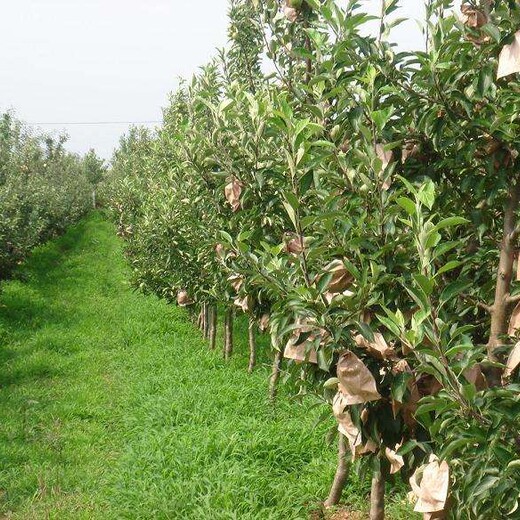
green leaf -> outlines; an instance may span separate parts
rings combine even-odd
[[[417,303],[422,311],[426,312],[430,312],[430,304],[428,301],[427,297],[423,291],[423,289],[419,290],[415,287],[404,286],[405,289],[416,303]]]
[[[445,303],[459,296],[463,292],[472,286],[472,282],[467,280],[457,280],[449,284],[448,284],[442,292],[440,298],[441,303]]]
[[[416,207],[414,202],[410,199],[406,197],[399,197],[397,200],[398,205],[402,207],[410,216],[412,216],[416,214]]]
[[[478,496],[482,495],[488,491],[493,488],[500,479],[499,477],[495,476],[488,475],[482,479],[473,491],[472,496]]]
[[[329,272],[324,274],[320,276],[317,284],[316,287],[319,294],[323,294],[330,283],[331,280],[334,274]]]
[[[293,209],[296,211],[300,208],[300,203],[298,199],[294,193],[292,192],[286,191],[288,192],[284,192],[284,196]]]
[[[366,339],[371,342],[374,341],[374,334],[372,330],[369,325],[365,322],[362,321],[358,323],[358,327],[362,336]]]
[[[409,373],[404,372],[398,374],[395,378],[391,386],[391,393],[394,400],[400,403],[402,403],[406,392],[408,388],[408,383],[413,376]]]
[[[435,202],[435,185],[431,180],[424,183],[417,194],[417,198],[425,205],[431,210]]]
[[[501,39],[501,34],[499,28],[491,23],[487,23],[482,27],[482,31],[483,31],[488,35],[495,40],[495,42],[499,43]]]
[[[231,235],[230,235],[226,232],[222,230],[219,230],[220,234],[224,240],[231,244],[233,243],[233,239],[232,239]]]
[[[324,384],[324,388],[329,389],[336,389],[337,386],[339,382],[339,379],[336,377],[331,377],[333,378],[329,378]]]
[[[397,337],[401,337],[401,332],[399,326],[393,321],[387,317],[378,314],[377,319],[389,330]]]
[[[428,297],[432,294],[434,286],[434,281],[423,274],[417,273],[413,275],[413,278],[423,291],[426,296],[427,297]]]
[[[305,175],[304,174],[300,180],[300,191],[302,195],[306,195],[305,194],[311,186],[313,182],[314,178],[313,170],[309,170]]]
[[[433,229],[426,235],[426,240],[424,244],[425,249],[430,249],[434,247],[438,244],[442,237],[441,236],[435,229]]]
[[[461,217],[449,217],[442,220],[434,226],[433,230],[438,231],[439,231],[446,228],[453,227],[464,224],[469,223],[469,220],[466,219]]]
[[[463,262],[454,260],[447,263],[443,266],[437,271],[437,275],[439,275],[450,271],[459,267],[463,264]]]
[[[329,371],[332,364],[333,358],[333,353],[334,355],[333,349],[327,346],[324,346],[319,349],[317,353],[318,365],[320,369],[325,371],[325,373]]]
[[[283,205],[296,231],[298,229],[297,225],[296,214],[294,209],[290,203],[283,201]]]
[[[395,110],[396,109],[392,106],[381,110],[374,111],[371,113],[371,117],[376,126],[379,131],[382,131],[388,122]]]

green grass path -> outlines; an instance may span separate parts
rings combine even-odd
[[[305,519],[308,507],[324,496],[334,469],[334,448],[326,445],[325,432],[331,423],[313,428],[317,413],[283,397],[274,411],[266,403],[267,367],[261,367],[252,377],[245,374],[244,335],[239,332],[237,357],[226,367],[217,352],[210,352],[184,312],[155,298],[134,293],[126,282],[129,274],[111,225],[95,214],[61,238],[37,250],[15,281],[4,284],[0,298],[0,518],[27,519],[263,519]]]

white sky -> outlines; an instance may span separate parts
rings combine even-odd
[[[61,123],[109,121],[147,121],[160,120],[170,92],[176,88],[178,76],[188,78],[214,54],[215,48],[225,46],[226,38],[228,0],[0,0],[0,17],[2,24],[0,35],[0,112],[14,108],[17,117],[34,126],[38,123],[60,123],[41,127],[47,131],[64,130],[71,136],[67,147],[82,154],[93,146],[102,157],[109,158],[120,137],[128,128],[127,124],[101,126],[71,125]],[[423,46],[421,34],[415,22],[409,22],[395,30],[395,38],[403,48],[419,48]],[[422,18],[423,0],[400,0],[403,7],[400,16]],[[365,0],[368,10],[377,11],[380,0]]]

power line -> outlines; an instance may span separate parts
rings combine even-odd
[[[128,125],[132,124],[136,125],[155,124],[160,124],[164,121],[160,121],[102,121],[80,122],[42,122],[30,123],[31,126],[74,126],[83,125],[87,126],[108,125]]]

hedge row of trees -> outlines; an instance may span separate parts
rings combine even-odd
[[[272,337],[273,367],[269,391],[274,398],[284,357],[298,376],[299,392],[312,394],[335,414],[340,434],[338,468],[326,506],[337,505],[353,460],[372,470],[371,519],[383,519],[385,487],[389,474],[400,473],[411,482],[416,511],[428,518],[497,519],[518,518],[520,450],[517,329],[520,325],[520,296],[518,251],[520,190],[519,135],[520,8],[516,1],[464,2],[457,16],[449,0],[426,1],[425,50],[405,54],[388,42],[391,29],[400,22],[398,0],[382,0],[376,36],[367,36],[366,23],[373,20],[356,1],[315,0],[259,1],[232,0],[230,12],[230,46],[173,95],[157,136],[135,128],[123,141],[113,161],[113,203],[138,287],[201,310],[200,322],[214,349],[217,306],[225,309],[225,357],[232,355],[232,317],[237,310],[249,315],[252,370],[255,362],[255,328],[267,329]]]
[[[103,163],[92,151],[82,158],[67,151],[64,147],[66,141],[65,137],[54,138],[48,135],[36,134],[26,127],[10,113],[0,115],[0,280],[7,278],[14,268],[23,261],[35,246],[62,232],[71,224],[77,221],[92,205],[92,194],[95,186],[101,179],[104,169]]]

